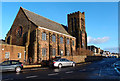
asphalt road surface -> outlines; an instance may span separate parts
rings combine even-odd
[[[24,70],[20,73],[10,72],[2,73],[2,79],[3,81],[12,80],[16,81],[19,80],[31,80],[35,81],[33,80],[46,79],[62,79],[60,80],[65,79],[110,79],[108,80],[113,79],[115,80],[118,79],[120,80],[120,76],[115,70],[113,66],[113,62],[114,63],[118,61],[120,60],[116,58],[104,58],[103,60],[99,61],[95,61],[91,63],[82,65],[78,65],[75,67],[65,67],[60,69],[56,68],[42,68],[26,69]]]

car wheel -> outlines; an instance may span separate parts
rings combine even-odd
[[[62,64],[60,64],[59,63],[58,68],[62,68]]]
[[[75,63],[73,63],[72,66],[75,67]]]
[[[15,71],[18,73],[22,70],[21,69],[20,67],[16,67]]]

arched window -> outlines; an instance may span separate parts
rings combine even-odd
[[[84,21],[81,17],[81,28],[84,29]]]
[[[60,42],[62,45],[63,41],[63,37],[60,37]]]
[[[22,26],[20,26],[20,36],[22,36],[22,32],[23,32]]]
[[[82,43],[82,48],[86,47],[85,46],[83,40]]]
[[[76,18],[74,18],[75,28],[75,32],[77,29],[77,25]]]
[[[69,48],[66,48],[66,55],[69,56],[70,55]]]
[[[55,42],[56,42],[56,36],[54,35],[52,35],[52,41]]]
[[[42,34],[42,40],[46,40],[46,33],[44,31]]]
[[[69,44],[69,38],[67,38],[67,44]]]
[[[73,18],[71,18],[72,24],[72,33],[73,31]]]
[[[74,41],[72,41],[73,47],[74,45]]]
[[[22,32],[23,32],[22,26],[19,26],[17,30],[17,36],[21,37],[22,36]]]
[[[63,56],[63,50],[61,48],[59,51],[60,56]]]
[[[55,56],[56,54],[56,49],[54,47],[52,51],[52,56]]]
[[[84,21],[81,17],[81,24],[84,25]]]
[[[42,48],[42,56],[46,56],[47,50],[46,48]]]

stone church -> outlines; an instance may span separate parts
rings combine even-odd
[[[78,56],[77,50],[78,50],[82,49],[87,50],[87,35],[85,27],[85,14],[84,12],[82,13],[78,11],[78,12],[68,14],[67,17],[68,23],[68,27],[46,18],[34,13],[21,7],[20,8],[16,17],[11,27],[6,36],[5,41],[8,45],[25,47],[24,48],[24,53],[20,54],[19,52],[19,55],[21,55],[22,59],[21,61],[35,63],[39,63],[43,61],[44,60],[48,60],[53,59],[59,57],[65,57],[69,59],[70,60],[72,60],[72,56]],[[16,56],[15,55],[13,56],[11,52],[8,59],[12,59],[10,58]],[[17,52],[17,49],[14,50],[15,51]],[[20,48],[19,48],[18,49],[22,49]],[[17,53],[16,55],[18,55]],[[17,60],[17,57],[16,58]],[[20,58],[19,59],[20,61]]]

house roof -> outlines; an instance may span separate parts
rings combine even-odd
[[[7,44],[5,41],[5,40],[0,39],[0,44]]]
[[[21,7],[21,8],[24,12],[28,19],[34,23],[35,25],[46,28],[52,30],[59,32],[64,34],[72,36],[65,30],[63,25],[58,23],[46,18],[32,12]]]

